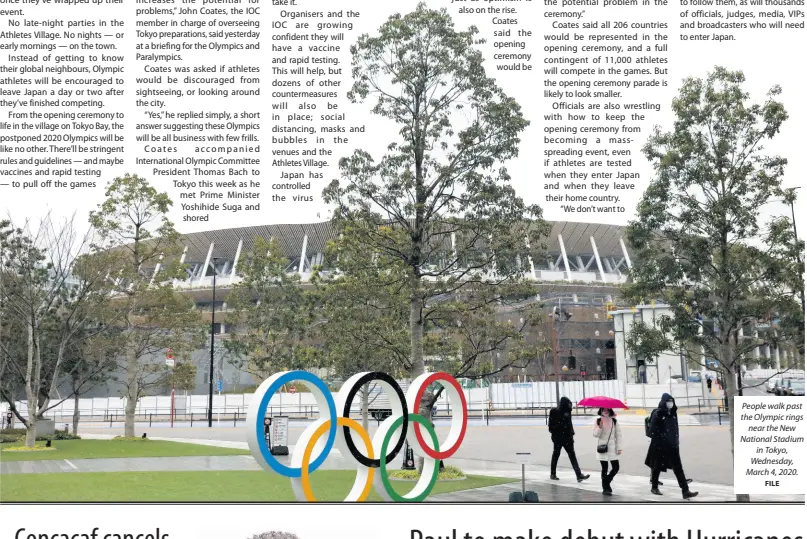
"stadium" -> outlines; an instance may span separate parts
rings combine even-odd
[[[538,284],[540,293],[534,300],[543,303],[549,316],[556,306],[572,315],[555,339],[559,354],[567,359],[573,349],[577,365],[562,374],[564,378],[579,379],[581,372],[592,379],[615,379],[618,370],[614,364],[613,323],[607,319],[606,307],[615,308],[618,303],[618,286],[626,281],[632,258],[623,238],[625,231],[623,226],[551,221],[551,231],[545,241],[547,248],[541,260],[529,260],[530,276]],[[227,304],[225,300],[228,290],[241,281],[240,264],[252,249],[256,239],[272,240],[282,249],[288,261],[287,271],[299,274],[303,287],[311,277],[313,268],[324,264],[327,243],[338,236],[329,222],[303,224],[282,224],[206,231],[185,235],[181,262],[188,267],[188,279],[175,282],[175,287],[192,296],[203,318],[210,323],[215,306],[216,320],[212,327],[218,341],[236,329],[226,322]],[[250,375],[235,369],[217,352],[213,377],[217,384],[229,391],[244,390],[254,387],[255,382]],[[501,381],[540,379],[555,371],[554,367],[536,363],[525,369],[509,369],[500,376]],[[197,392],[205,393],[210,380],[209,349],[193,354],[198,366]],[[548,324],[536,337],[549,339],[552,324]],[[216,299],[214,304],[214,277]]]
[[[665,312],[665,305],[627,305],[620,297],[620,286],[628,281],[628,272],[636,258],[626,245],[624,226],[560,221],[551,224],[540,259],[530,259],[527,277],[534,280],[537,294],[527,298],[520,304],[539,303],[546,321],[526,331],[525,339],[546,343],[547,352],[531,359],[525,368],[506,365],[506,353],[489,358],[497,374],[484,380],[466,380],[469,397],[501,406],[543,406],[556,400],[556,391],[581,396],[591,391],[620,398],[641,408],[667,390],[688,407],[716,401],[705,384],[707,357],[689,365],[678,352],[665,352],[653,362],[626,351],[625,336],[634,322],[640,320],[650,324]],[[187,278],[174,280],[175,289],[191,297],[199,316],[212,330],[213,351],[209,344],[193,352],[189,358],[196,368],[194,381],[172,398],[171,389],[155,386],[137,405],[141,417],[163,417],[171,410],[180,415],[200,418],[207,415],[210,387],[216,392],[214,409],[236,421],[242,418],[248,398],[262,380],[240,367],[225,350],[224,341],[239,331],[226,300],[229,292],[244,279],[240,271],[246,263],[257,239],[271,240],[281,248],[287,261],[286,272],[298,274],[302,286],[307,287],[315,267],[329,273],[325,254],[328,242],[339,237],[329,222],[302,224],[283,224],[204,231],[182,236],[181,262],[187,269]],[[102,416],[113,423],[122,416],[124,403],[122,387],[114,379],[91,389],[81,397],[81,416]],[[752,375],[771,375],[760,366],[798,368],[802,359],[797,350],[765,346],[755,352],[760,358],[759,364],[747,366]],[[311,370],[336,388],[340,382],[327,368]],[[303,395],[291,395],[299,414],[311,413]],[[66,401],[52,412],[62,417],[70,414],[71,403]],[[518,321],[508,309],[500,308],[496,319]],[[164,352],[151,356],[155,367],[166,363]],[[757,325],[758,336],[776,328]],[[428,370],[441,370],[437,364],[426,358]],[[161,267],[151,268],[156,279]]]
[[[625,283],[634,258],[624,239],[626,231],[624,226],[576,222],[554,221],[544,242],[546,247],[540,259],[530,259],[528,277],[535,281],[538,293],[525,301],[541,303],[546,322],[531,330],[524,337],[551,343],[551,353],[532,359],[526,368],[506,367],[488,382],[528,382],[555,381],[557,371],[561,382],[618,380],[629,384],[641,382],[640,369],[645,361],[626,351],[624,336],[633,320],[650,320],[663,313],[664,306],[649,305],[641,306],[626,305],[619,297],[619,286]],[[286,272],[299,274],[302,286],[307,286],[315,266],[328,273],[325,253],[328,242],[337,239],[338,235],[329,222],[302,224],[281,224],[205,231],[184,235],[180,261],[187,269],[187,278],[174,281],[174,287],[191,297],[202,319],[211,325],[214,343],[212,374],[209,345],[192,353],[191,360],[197,366],[195,385],[189,394],[208,394],[211,378],[217,391],[231,394],[250,393],[259,382],[253,375],[238,368],[229,361],[222,342],[239,329],[231,320],[226,299],[229,291],[242,280],[240,269],[252,250],[257,238],[271,240],[281,248],[288,262]],[[645,384],[666,384],[675,379],[688,379],[700,366],[688,364],[677,354],[662,354],[658,361],[642,370]],[[797,363],[799,356],[787,351],[764,348],[761,354],[767,364]],[[121,388],[112,384],[94,388],[87,397],[117,397]],[[496,316],[506,320],[510,314],[502,310]],[[316,370],[320,376],[329,377],[327,370]],[[155,362],[163,363],[165,357],[154,357]],[[501,367],[496,358],[491,358],[495,367]],[[158,265],[153,271],[156,278],[160,269]]]

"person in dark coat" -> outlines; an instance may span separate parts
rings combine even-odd
[[[561,397],[558,407],[552,409],[549,414],[549,430],[554,447],[551,462],[551,472],[550,479],[559,480],[556,474],[557,466],[562,448],[567,452],[569,459],[577,477],[578,482],[588,479],[590,475],[582,473],[577,460],[574,448],[574,432],[571,415],[572,409],[572,402],[566,397]]]
[[[679,430],[677,414],[677,407],[674,399],[670,394],[664,393],[657,409],[652,412],[650,423],[650,444],[645,463],[651,470],[651,494],[662,495],[658,488],[659,484],[659,476],[662,471],[672,470],[675,475],[685,500],[694,497],[699,493],[689,490],[688,483],[682,465],[679,448]]]

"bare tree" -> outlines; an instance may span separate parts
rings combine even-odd
[[[126,373],[123,383],[126,397],[124,435],[134,437],[136,405],[139,399],[152,389],[160,389],[171,372],[155,358],[170,348],[180,355],[201,347],[204,341],[204,328],[191,298],[176,291],[172,280],[186,277],[185,269],[176,256],[181,252],[180,235],[167,215],[172,203],[166,193],[160,193],[144,178],[128,174],[111,181],[107,187],[106,198],[90,216],[90,222],[99,235],[99,241],[93,244],[93,256],[108,257],[115,262],[111,273],[113,294],[109,306],[124,341],[121,347]]]
[[[15,405],[12,391],[13,384],[0,384],[0,393],[27,429],[26,446],[33,447],[36,437],[36,423],[51,406],[51,399],[63,374],[62,367],[70,343],[82,332],[87,331],[101,301],[100,285],[104,278],[103,271],[89,271],[90,266],[84,266],[84,272],[76,271],[83,264],[79,261],[91,242],[90,231],[82,234],[77,231],[73,217],[58,224],[48,215],[32,225],[29,219],[20,227],[14,227],[10,221],[5,222],[0,232],[0,303],[0,318],[6,328],[0,342],[0,370],[7,381],[16,377],[24,391],[28,409],[27,417],[23,417]],[[90,334],[103,330],[99,324]]]

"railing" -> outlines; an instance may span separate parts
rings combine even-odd
[[[468,420],[479,420],[489,424],[491,418],[542,418],[548,423],[549,412],[557,404],[550,402],[532,402],[522,406],[512,407],[495,403],[471,403],[468,408]],[[81,425],[92,425],[112,427],[122,424],[125,420],[125,409],[106,410],[103,414],[93,415],[78,413]],[[173,415],[173,423],[188,423],[191,427],[208,422],[208,409],[204,407],[196,407],[192,409],[176,410]],[[213,418],[217,425],[232,423],[233,427],[246,421],[248,410],[243,407],[233,407],[229,409],[214,409]],[[282,410],[277,407],[267,409],[267,416],[285,416],[298,421],[310,421],[319,418],[318,407],[308,406],[301,410]],[[136,423],[147,423],[150,428],[156,424],[171,423],[172,415],[169,407],[141,412],[137,412],[134,417]],[[437,419],[445,419],[451,417],[453,409],[449,406],[439,406],[434,408],[432,418]],[[57,423],[72,423],[73,417],[72,413],[57,413],[47,416]],[[597,409],[574,406],[572,410],[574,416],[591,415]],[[350,414],[352,418],[359,420],[362,416],[361,407],[353,407]],[[388,414],[379,414],[375,417],[371,408],[371,418],[380,423]]]
[[[727,397],[721,398],[714,398],[698,399],[698,413],[716,413],[711,410],[716,410],[718,418],[718,422],[722,427],[722,420],[723,416],[728,416],[728,412]]]
[[[722,398],[698,398],[698,404],[697,402],[698,409],[698,413],[703,413],[702,409],[707,409],[720,408],[725,400]],[[715,403],[714,405],[710,403]]]

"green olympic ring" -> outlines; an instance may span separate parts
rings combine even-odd
[[[380,468],[378,476],[383,486],[383,490],[392,501],[399,502],[420,502],[426,499],[436,483],[438,478],[440,461],[429,457],[424,457],[424,470],[415,486],[408,494],[402,495],[398,494],[392,486],[388,477],[386,459],[380,459]],[[417,423],[423,426],[429,434],[435,450],[439,450],[439,442],[435,431],[430,421],[418,414],[410,413],[408,417],[409,422]],[[403,416],[400,416],[393,421],[382,442],[380,454],[386,456],[388,446],[393,435],[403,422]],[[425,468],[430,461],[433,469],[430,475],[426,473]],[[377,492],[381,493],[382,489],[376,488]]]

